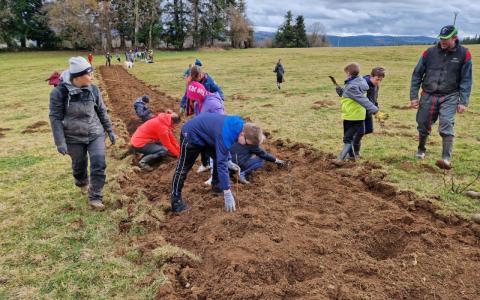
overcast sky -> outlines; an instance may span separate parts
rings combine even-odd
[[[458,11],[457,25],[461,36],[480,34],[480,0],[452,0],[448,1],[428,0],[405,0],[401,1],[381,0],[366,1],[362,0],[347,0],[339,1],[317,0],[247,0],[247,15],[255,27],[255,31],[276,31],[279,25],[283,23],[285,13],[290,9],[295,17],[300,14],[305,17],[307,27],[316,22],[321,22],[325,27],[328,34],[344,35],[372,34],[437,36],[442,26],[453,23],[453,12]]]

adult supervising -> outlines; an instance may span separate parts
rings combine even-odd
[[[413,72],[410,91],[411,107],[418,109],[416,119],[418,125],[419,143],[416,155],[417,159],[424,159],[426,152],[426,144],[433,124],[439,119],[439,132],[442,138],[442,156],[435,164],[441,169],[452,169],[451,158],[453,149],[455,116],[457,112],[462,114],[468,107],[472,84],[472,63],[470,51],[461,45],[457,37],[458,30],[454,25],[442,27],[439,37],[440,40],[437,45],[425,50]],[[420,86],[422,90],[420,100],[418,96]]]

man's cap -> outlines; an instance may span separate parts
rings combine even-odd
[[[148,95],[143,95],[142,97],[142,101],[146,103],[149,103],[149,99],[150,99]]]
[[[202,66],[202,64],[201,60],[197,58],[195,61],[195,65],[200,66]]]
[[[82,76],[89,73],[93,72],[94,69],[86,59],[80,56],[76,57],[71,57],[69,60],[69,71],[71,78],[74,78]]]
[[[452,37],[457,35],[458,33],[458,32],[457,28],[453,25],[447,25],[442,28],[438,37],[441,39],[449,39]]]

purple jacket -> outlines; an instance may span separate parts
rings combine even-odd
[[[206,113],[204,112],[225,115],[225,113],[223,101],[221,97],[218,92],[214,93],[209,93],[204,99],[200,113]],[[195,106],[195,111],[196,111],[195,115],[198,115],[197,110],[197,106]]]

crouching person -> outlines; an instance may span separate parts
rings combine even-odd
[[[148,104],[149,104],[150,99],[148,95],[143,95],[143,96],[136,99],[134,103],[134,108],[137,115],[142,121],[143,122],[145,122],[149,120],[154,117],[154,115]]]
[[[174,113],[160,113],[159,115],[149,120],[137,128],[131,139],[131,144],[134,152],[143,154],[144,155],[139,162],[140,169],[141,168],[148,171],[154,170],[151,165],[161,160],[169,154],[175,157],[178,157],[180,153],[180,147],[174,135],[173,130],[176,125],[180,123],[180,119],[178,115]]]
[[[92,84],[93,76],[93,69],[87,60],[82,57],[72,57],[69,61],[69,71],[65,71],[62,83],[53,89],[50,95],[50,110],[49,115],[55,143],[58,151],[62,155],[69,154],[72,161],[72,167],[75,184],[84,192],[88,192],[89,206],[99,210],[104,210],[102,191],[105,183],[105,171],[106,167],[105,152],[105,132],[107,133],[112,144],[115,144],[115,137],[110,119],[98,88]],[[87,167],[90,162],[90,177]]]
[[[259,146],[264,141],[264,137],[260,128],[256,126],[252,126],[251,129],[244,133],[237,143],[234,144],[230,152],[232,157],[232,161],[239,166],[241,170],[239,178],[239,182],[245,184],[249,184],[248,178],[251,173],[260,168],[263,167],[264,160],[275,163],[280,166],[284,164],[284,161],[277,158]]]
[[[188,207],[182,198],[182,191],[184,183],[188,173],[191,169],[200,153],[206,151],[213,160],[212,188],[212,192],[217,193],[223,192],[226,212],[231,212],[235,211],[235,201],[230,186],[228,166],[229,151],[234,143],[242,139],[245,134],[249,136],[254,128],[253,124],[247,123],[239,116],[230,116],[208,113],[203,113],[188,121],[182,128],[180,146],[180,155],[174,175],[172,183],[171,202],[173,212],[179,212],[184,211]]]

